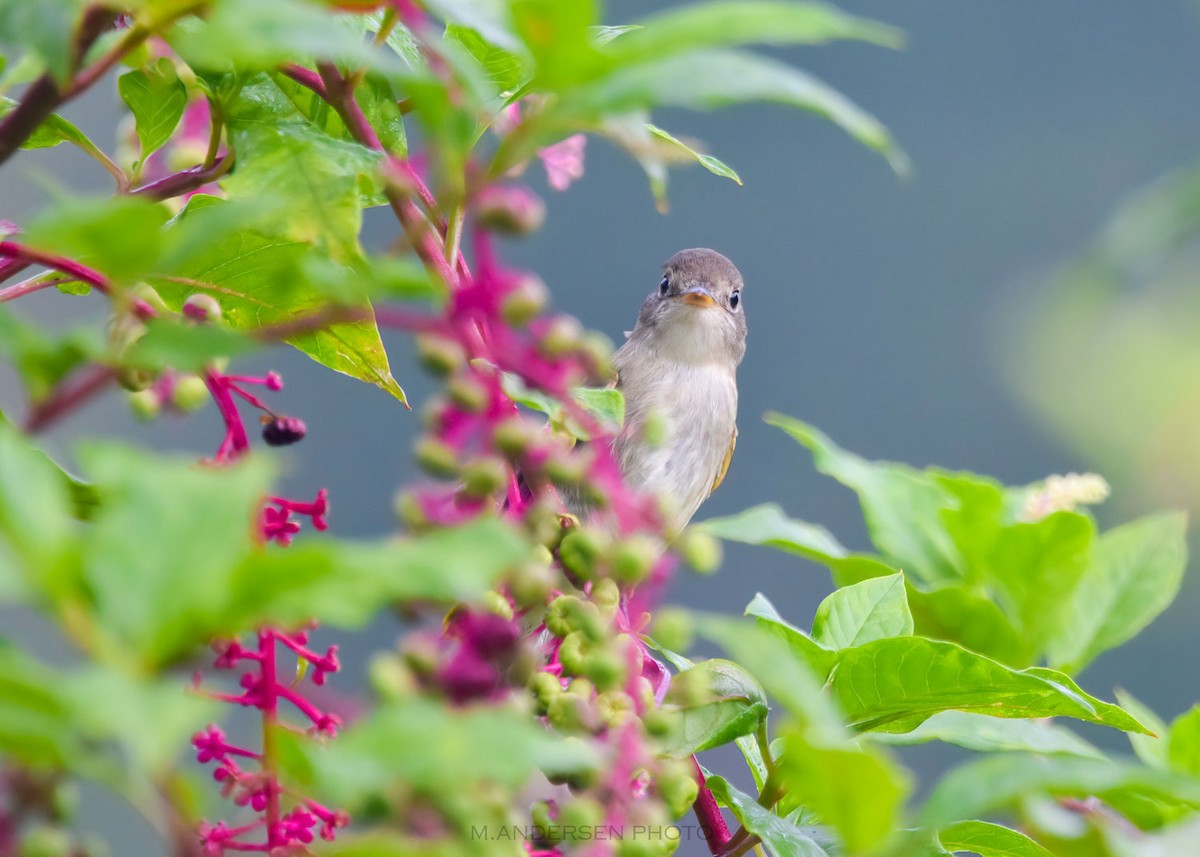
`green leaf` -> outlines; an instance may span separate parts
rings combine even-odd
[[[665,700],[664,710],[673,715],[678,728],[664,744],[662,751],[672,756],[685,757],[703,750],[729,743],[736,738],[753,733],[766,718],[768,710],[765,693],[756,680],[744,669],[730,661],[711,659],[699,663],[676,676],[672,681]]]
[[[315,286],[305,274],[311,250],[306,244],[253,228],[230,232],[226,212],[237,215],[241,205],[197,196],[171,225],[173,267],[170,277],[157,277],[153,283],[169,307],[178,312],[187,297],[196,292],[210,295],[221,304],[223,322],[236,331],[253,331],[266,325],[283,323],[327,307],[327,286]],[[333,325],[310,334],[300,334],[288,339],[292,345],[330,368],[379,386],[405,402],[404,393],[393,377],[375,324],[371,321]],[[203,242],[204,235],[212,235],[208,244]]]
[[[871,462],[841,449],[818,430],[798,420],[773,413],[766,416],[766,422],[782,429],[811,451],[816,468],[854,490],[858,495],[872,541],[889,562],[910,576],[928,582],[954,581],[963,576],[959,551],[942,524],[942,511],[956,505],[949,492],[926,475],[905,465],[886,462]]]
[[[225,106],[226,122],[238,160],[237,170],[222,183],[231,198],[275,197],[289,212],[286,222],[279,224],[281,236],[313,244],[333,256],[336,261],[347,261],[359,256],[358,235],[361,225],[362,209],[368,202],[367,193],[378,184],[377,171],[380,155],[357,144],[333,137],[304,117],[270,77],[259,74],[240,90],[237,97]]]
[[[156,678],[135,678],[104,667],[94,666],[71,675],[64,685],[72,710],[73,728],[90,741],[116,742],[129,765],[128,773],[133,776],[160,777],[172,772],[188,747],[188,741],[199,725],[213,720],[218,708],[217,703],[196,694],[182,693],[177,677]]]
[[[75,125],[57,114],[50,114],[21,145],[22,149],[30,150],[54,147],[62,143],[71,143],[90,154],[94,154],[99,151],[95,144]],[[18,102],[9,98],[0,96],[0,119],[17,108]]]
[[[1003,719],[982,714],[953,711],[945,711],[934,715],[908,733],[870,733],[871,740],[888,745],[915,745],[937,740],[979,752],[1009,752],[1018,751],[1042,754],[1065,754],[1105,760],[1105,755],[1089,743],[1064,727],[1038,720]],[[1153,740],[1140,735],[1130,735],[1132,740]],[[1139,722],[1146,722],[1139,716]]]
[[[134,116],[136,133],[140,144],[140,164],[169,140],[183,115],[188,99],[186,87],[179,79],[173,62],[168,57],[160,57],[152,63],[121,75],[118,79],[119,94]]]
[[[672,135],[663,129],[651,124],[647,124],[647,128],[655,137],[668,143],[694,159],[706,169],[713,174],[730,179],[739,185],[743,184],[737,173],[730,167],[720,160],[710,155],[697,151],[686,143]]]
[[[1132,732],[1147,731],[1133,718],[1116,706],[1086,695],[1066,676],[1051,670],[1032,668],[1020,672],[951,643],[908,637],[883,639],[841,652],[830,682],[834,693],[856,731],[909,732],[936,712],[951,710],[983,712],[996,717],[1023,718],[1067,716]]]
[[[31,223],[23,236],[25,243],[88,265],[122,283],[130,283],[153,270],[163,252],[163,227],[169,217],[166,207],[139,197],[124,195],[100,199],[68,198],[55,204]],[[135,242],[129,236],[138,236]]]
[[[446,795],[465,794],[472,783],[484,782],[516,789],[527,782],[536,770],[559,774],[590,771],[599,763],[591,746],[578,739],[563,739],[549,732],[529,717],[514,710],[487,706],[455,710],[421,698],[381,705],[371,716],[342,730],[335,742],[319,746],[287,732],[278,736],[285,745],[282,755],[294,778],[304,786],[317,788],[336,805],[355,805],[376,794],[389,793],[398,783],[423,793]]]
[[[824,647],[802,630],[783,619],[768,599],[761,593],[757,593],[743,613],[757,619],[759,625],[787,644],[793,655],[804,661],[823,682],[827,678],[837,660],[837,653]]]
[[[1104,533],[1097,542],[1091,562],[1071,595],[1064,624],[1049,648],[1049,661],[1073,673],[1080,671],[1097,655],[1130,639],[1143,629],[1170,604],[1178,592],[1186,564],[1186,518],[1182,513],[1144,518]]]
[[[738,2],[707,2],[669,9],[642,20],[613,45],[611,52],[623,64],[641,62],[681,52],[705,48],[739,46],[757,43],[774,45],[821,44],[836,40],[860,40],[888,47],[901,47],[903,37],[898,30],[880,23],[848,15],[825,3],[767,2],[760,0],[738,0]]]
[[[1018,831],[985,821],[972,820],[946,826],[937,832],[941,843],[949,851],[969,851],[984,857],[1054,857],[1053,853]]]
[[[984,576],[993,585],[1022,637],[1034,648],[1041,649],[1060,631],[1067,619],[1067,604],[1089,565],[1096,536],[1095,524],[1089,516],[1061,510],[1033,523],[1016,523],[999,531],[989,550]]]
[[[104,343],[100,340],[98,331],[88,328],[72,331],[60,336],[52,336],[37,326],[25,322],[4,307],[0,307],[0,353],[10,362],[20,375],[32,403],[42,402],[65,377],[89,360],[100,356],[104,350]]]
[[[99,625],[126,657],[136,657],[146,668],[167,665],[209,639],[227,609],[228,592],[237,565],[252,547],[251,531],[271,474],[266,460],[255,457],[221,469],[197,467],[193,459],[150,456],[144,450],[95,445],[80,449],[80,461],[99,486],[103,502],[92,523],[82,534],[82,577]]]
[[[341,16],[302,0],[256,0],[251,5],[237,0],[215,0],[199,24],[195,19],[188,19],[185,26],[178,26],[170,37],[171,44],[189,64],[202,69],[228,70],[232,66],[242,70],[266,70],[286,62],[308,63],[315,59],[340,61],[350,68],[365,67],[383,71],[399,69],[398,63],[389,54],[372,49]]]
[[[1132,733],[1128,736],[1135,754],[1147,766],[1162,769],[1169,768],[1168,755],[1169,742],[1168,727],[1157,714],[1126,691],[1118,687],[1115,694],[1121,706],[1128,711],[1153,734],[1147,735]]]
[[[528,544],[509,527],[496,520],[482,519],[462,526],[404,539],[384,540],[375,543],[337,542],[325,539],[298,543],[283,551],[257,551],[246,557],[232,573],[222,612],[223,632],[244,631],[266,621],[288,626],[315,618],[328,625],[360,629],[387,605],[411,601],[449,604],[480,599],[506,571],[527,557]]]
[[[827,852],[800,828],[758,804],[756,800],[733,787],[721,777],[708,775],[706,779],[707,786],[719,803],[729,807],[737,819],[751,833],[759,837],[776,857],[827,857]]]
[[[841,741],[846,735],[842,717],[822,689],[819,679],[801,658],[793,654],[787,644],[766,628],[738,620],[709,615],[697,618],[697,632],[722,646],[733,658],[753,675],[772,697],[785,707],[810,729],[810,739],[831,742]]]
[[[591,117],[655,107],[679,107],[709,109],[764,100],[810,111],[834,123],[869,148],[881,153],[899,174],[908,171],[907,160],[881,123],[842,95],[815,78],[783,63],[746,53],[718,50],[698,50],[619,68],[574,91],[574,96],[543,116],[548,124],[581,116]]]
[[[478,63],[484,75],[492,81],[499,92],[514,92],[526,78],[528,62],[519,55],[489,42],[478,30],[452,23],[446,30],[446,37],[459,43]]]
[[[733,516],[709,519],[696,525],[723,540],[755,545],[768,546],[796,554],[824,565],[832,570],[836,582],[840,585],[869,578],[896,574],[896,569],[871,556],[851,554],[823,527],[788,518],[777,504],[760,504]]]
[[[52,601],[56,594],[57,569],[64,563],[71,550],[74,536],[69,492],[61,471],[44,453],[28,444],[27,440],[4,420],[0,418],[0,600],[15,597]]]
[[[72,37],[85,4],[82,0],[45,0],[32,4],[24,0],[0,0],[0,33],[20,35],[19,44],[42,61],[60,86],[65,86],[69,80],[72,62]]]
[[[796,807],[803,807],[815,815],[817,819],[835,829],[848,853],[866,853],[893,832],[911,785],[905,772],[881,753],[846,742],[828,745],[808,741],[802,731],[791,731],[782,736],[783,749],[777,760],[782,782],[787,790],[778,810],[785,813]]]
[[[1062,755],[1038,756],[1020,753],[1007,753],[984,757],[953,769],[938,782],[916,818],[922,826],[936,827],[997,812],[1038,795],[1059,796],[1096,796],[1103,800],[1136,796],[1158,800],[1170,805],[1200,806],[1200,779],[1115,761],[1103,761]]]
[[[1200,705],[1196,705],[1173,721],[1169,729],[1167,759],[1171,770],[1193,775],[1200,775]]]
[[[988,597],[960,584],[950,584],[923,591],[910,583],[907,594],[908,602],[914,621],[914,634],[957,643],[970,650],[1018,668],[1027,666],[1033,662],[1036,650],[1030,642],[1022,637],[1002,610]]]
[[[561,403],[556,399],[526,385],[518,375],[504,371],[501,379],[505,394],[515,402],[536,411],[547,415],[549,424],[556,429],[564,430],[579,440],[587,441],[592,439],[591,434],[575,421],[564,414]],[[592,415],[610,432],[616,432],[624,424],[625,408],[622,392],[613,388],[576,387],[572,392],[572,398]]]
[[[86,758],[87,751],[73,730],[70,705],[63,695],[61,678],[45,665],[39,663],[4,640],[0,640],[0,750],[5,756],[33,766],[67,767]]]
[[[911,635],[913,631],[913,619],[908,607],[903,573],[875,578],[837,590],[821,602],[816,612],[813,627],[813,638],[822,645],[834,649],[848,648],[885,638]]]
[[[124,361],[127,365],[154,368],[170,367],[182,371],[201,371],[218,358],[239,356],[256,349],[257,343],[220,325],[181,323],[166,319],[152,319],[147,324],[147,332],[131,346],[124,356]]]
[[[614,388],[598,388],[580,387],[572,391],[572,398],[583,407],[594,417],[610,430],[619,430],[624,423],[625,413],[625,404],[622,392]]]

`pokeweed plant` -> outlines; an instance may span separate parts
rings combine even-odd
[[[1196,840],[1200,719],[1188,712],[1168,727],[1132,698],[1107,703],[1079,689],[1070,676],[1147,625],[1176,594],[1185,562],[1183,519],[1158,515],[1101,533],[1083,508],[1108,490],[1098,477],[1060,477],[1015,489],[973,475],[865,462],[794,419],[769,418],[811,450],[817,467],[858,491],[876,553],[851,553],[824,531],[766,505],[680,533],[667,532],[655,500],[629,491],[604,442],[623,418],[605,342],[548,308],[547,286],[499,260],[491,238],[536,230],[544,209],[519,176],[536,159],[559,190],[583,173],[587,137],[607,137],[638,159],[662,207],[669,165],[689,160],[736,181],[734,170],[651,123],[651,109],[773,101],[821,114],[903,170],[904,157],[879,122],[813,77],[744,47],[851,39],[895,46],[894,30],[813,2],[692,3],[622,26],[603,25],[597,3],[554,0],[111,0],[0,0],[0,38],[15,49],[0,78],[0,164],[21,159],[20,150],[72,144],[94,158],[117,185],[109,198],[63,196],[28,223],[2,222],[0,304],[49,289],[107,307],[105,326],[53,333],[7,306],[0,308],[0,348],[24,384],[29,403],[0,422],[0,595],[7,611],[36,611],[75,648],[65,666],[20,638],[0,646],[0,855],[95,855],[103,846],[73,827],[70,790],[84,780],[120,794],[157,829],[165,854],[657,854],[902,855],[1157,854]],[[311,500],[277,496],[269,449],[303,440],[304,419],[282,412],[283,378],[234,374],[229,363],[279,341],[405,402],[380,340],[381,327],[413,336],[424,367],[443,380],[414,453],[431,478],[400,492],[401,535],[372,541],[339,539],[326,490]],[[838,585],[806,633],[757,594],[739,619],[657,609],[657,594],[682,557],[701,570],[719,565],[719,538],[770,545],[828,565]],[[105,442],[81,444],[74,476],[37,447],[37,435],[117,386],[144,418],[214,403],[224,431],[209,453],[188,459]],[[399,647],[370,661],[375,704],[359,711],[328,691],[340,668],[337,639],[393,609],[413,620]],[[92,88],[114,86],[130,117],[109,153],[55,111]],[[922,799],[889,747],[930,741],[955,743],[984,755],[948,774]],[[1137,761],[1112,759],[1056,720],[1063,717],[1129,732]],[[743,751],[756,794],[704,769],[696,754],[729,743]],[[388,206],[398,235],[388,252],[367,252],[358,240],[364,208]],[[587,522],[562,514],[555,489],[583,491],[597,511]],[[694,634],[716,641],[733,659],[688,660]],[[246,426],[257,410],[262,444]]]

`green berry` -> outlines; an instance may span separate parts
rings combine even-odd
[[[617,728],[629,722],[636,717],[636,708],[632,699],[625,692],[618,690],[609,690],[599,694],[596,700],[596,709],[602,721],[610,728]]]
[[[632,535],[618,544],[612,556],[612,576],[619,583],[625,585],[635,585],[642,582],[649,574],[662,552],[662,548],[658,540],[646,535]]]
[[[151,421],[161,413],[161,400],[157,392],[153,390],[143,390],[132,394],[128,398],[129,405],[135,417],[142,421]]]
[[[565,568],[584,580],[589,580],[597,575],[599,561],[605,552],[607,539],[597,531],[579,527],[566,534],[558,548],[560,560]]]
[[[609,690],[620,685],[625,677],[625,664],[618,654],[606,648],[598,648],[586,655],[583,666],[582,673],[598,687],[603,690]]]
[[[430,475],[441,477],[452,477],[458,474],[458,463],[455,451],[446,444],[432,437],[423,437],[416,445],[416,457],[419,464]]]
[[[660,775],[658,782],[658,789],[664,803],[672,818],[680,818],[694,804],[699,792],[698,784],[690,772],[671,771]]]
[[[210,393],[203,379],[196,375],[189,374],[177,377],[171,387],[171,402],[174,407],[183,412],[192,412],[201,407],[210,397]]]
[[[549,293],[544,283],[537,277],[530,275],[522,278],[521,283],[512,290],[504,299],[501,306],[501,312],[506,322],[515,327],[522,327],[544,310],[549,298]]]
[[[425,369],[436,377],[443,378],[448,376],[465,363],[464,356],[460,347],[456,342],[442,337],[426,334],[416,336],[416,343],[418,354],[418,358]]]
[[[519,606],[523,608],[538,607],[543,605],[555,582],[555,572],[548,563],[532,560],[516,568],[509,579],[509,590]]]
[[[652,626],[652,634],[655,641],[668,650],[682,653],[691,649],[694,636],[694,623],[690,613],[685,610],[677,608],[665,608],[656,612]]]
[[[550,699],[547,705],[547,717],[550,723],[556,730],[568,734],[575,734],[591,732],[591,720],[590,701],[578,695],[569,693],[562,693]]]
[[[710,534],[694,527],[686,529],[676,542],[676,548],[684,560],[695,570],[700,573],[712,573],[720,566],[722,558],[722,547],[720,541]]]
[[[527,685],[536,700],[538,714],[544,715],[547,711],[552,700],[563,692],[559,679],[550,673],[538,672],[531,677]]]
[[[474,460],[467,464],[462,473],[463,485],[462,490],[466,495],[476,498],[487,498],[499,491],[504,485],[508,477],[508,470],[503,461],[492,457],[487,457]]]

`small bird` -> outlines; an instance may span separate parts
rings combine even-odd
[[[743,303],[743,277],[730,260],[712,249],[685,249],[673,255],[664,266],[662,279],[642,304],[635,327],[615,355],[616,385],[625,399],[625,421],[611,448],[628,485],[636,490],[657,495],[667,503],[669,526],[678,532],[726,476],[736,441],[737,369],[745,353],[747,329]]]

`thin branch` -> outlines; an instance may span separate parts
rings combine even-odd
[[[22,427],[23,431],[29,434],[39,433],[58,420],[73,411],[104,390],[116,378],[116,371],[110,366],[94,366],[76,381],[62,382],[51,392],[50,396],[35,406],[27,416]]]
[[[9,258],[0,262],[0,283],[22,272],[31,266],[31,263]]]
[[[156,200],[163,200],[175,197],[203,186],[222,177],[233,167],[234,153],[229,153],[219,161],[209,166],[199,165],[178,172],[141,186],[130,191],[130,195],[143,196]]]
[[[44,274],[40,274],[10,286],[0,289],[0,303],[5,303],[35,292],[71,281],[71,277],[63,276],[48,276]]]
[[[0,241],[0,256],[31,264],[36,264],[57,270],[75,279],[88,284],[105,294],[109,294],[111,290],[108,280],[100,273],[86,266],[68,259],[38,250],[11,241]]]
[[[329,97],[321,78],[316,72],[294,63],[287,63],[280,67],[281,73],[303,86],[311,90],[327,101]]]

